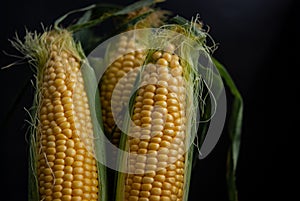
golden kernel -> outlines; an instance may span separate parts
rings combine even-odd
[[[168,66],[168,61],[167,60],[163,58],[159,58],[156,63],[157,64],[163,66]]]

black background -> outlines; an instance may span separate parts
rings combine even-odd
[[[244,119],[241,149],[238,165],[237,180],[239,191],[239,197],[241,201],[264,200],[290,200],[297,192],[293,186],[299,187],[299,182],[296,178],[295,171],[295,162],[299,161],[299,156],[293,156],[297,151],[297,147],[292,144],[299,132],[296,128],[298,122],[297,109],[299,86],[297,72],[299,65],[299,53],[298,49],[299,41],[299,1],[295,0],[191,0],[174,1],[170,0],[159,5],[189,19],[199,13],[201,18],[210,28],[210,34],[220,45],[215,55],[227,68],[240,90],[245,102]],[[31,70],[25,65],[17,65],[11,68],[0,71],[0,81],[1,107],[0,112],[1,128],[0,148],[2,192],[0,199],[12,201],[27,200],[27,146],[24,123],[25,115],[24,107],[29,108],[31,103],[33,90],[27,88],[16,106],[9,112],[10,105],[27,80],[31,78]],[[8,39],[13,37],[16,30],[22,37],[26,26],[30,30],[41,30],[40,22],[48,26],[57,18],[68,11],[102,1],[80,0],[65,1],[60,0],[44,1],[33,0],[21,1],[6,1],[0,3],[1,26],[0,30],[0,49],[12,54],[16,54],[9,44]],[[220,201],[226,200],[225,164],[227,139],[224,133],[214,151],[205,159],[198,163],[192,177],[189,200]],[[0,52],[0,67],[5,66],[17,60]],[[126,4],[133,1],[114,1],[110,3]],[[296,183],[292,185],[294,179]]]

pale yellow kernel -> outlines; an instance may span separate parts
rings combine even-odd
[[[159,154],[168,154],[169,153],[169,149],[166,147],[160,147],[159,152]]]
[[[145,197],[139,197],[139,200],[137,201],[149,201],[149,199]]]
[[[53,105],[56,105],[54,106],[58,105],[62,105],[60,98],[53,98]],[[56,93],[55,91],[54,94]]]
[[[56,149],[54,147],[50,147],[46,149],[46,154],[50,155],[54,155],[56,153]]]
[[[64,175],[63,178],[65,181],[71,181],[69,182],[73,181],[73,174],[68,173]],[[63,185],[64,185],[64,184],[63,183]]]
[[[65,181],[62,183],[63,189],[64,187],[63,194],[67,195],[71,195],[72,191],[71,186],[72,188],[72,182],[70,181]]]
[[[57,90],[61,93],[63,93],[68,89],[66,85],[62,85],[58,87],[57,86]],[[73,86],[71,84],[75,85],[73,84],[75,83],[70,83],[69,82],[68,87],[70,86],[69,90],[70,89],[73,89]]]
[[[142,182],[145,184],[150,184],[154,182],[154,181],[153,177],[143,177]]]
[[[53,176],[51,175],[46,175],[45,177],[44,175],[44,180],[45,182],[49,182],[53,181]]]
[[[163,74],[169,74],[169,68],[166,66],[159,66],[157,69],[157,71],[158,75]],[[165,82],[166,81],[160,80],[161,81]]]
[[[62,131],[62,129],[60,127],[56,126],[53,128],[53,132],[56,136],[56,134],[60,134]]]
[[[65,122],[60,123],[59,126],[62,128],[60,129],[66,130],[64,129],[69,129],[71,127],[70,123],[65,121]],[[64,134],[64,131],[63,132]],[[67,135],[67,137],[68,137],[68,136]]]
[[[162,119],[163,121],[163,114],[162,114],[159,112],[155,111],[151,113],[151,117],[154,119]]]
[[[57,144],[53,141],[49,141],[48,143],[47,141],[47,147],[55,147],[56,145]]]
[[[155,131],[153,132],[158,131],[162,131],[163,129],[163,125],[153,125],[152,127],[152,131]]]
[[[59,99],[61,97],[61,93],[57,91],[56,91],[52,94],[52,98],[55,99]],[[54,103],[55,105],[57,104],[55,103]]]
[[[58,164],[56,165],[54,165],[53,168],[54,171],[61,170],[65,169],[64,168],[64,165]]]
[[[168,182],[163,182],[162,187],[162,189],[167,190],[171,190],[172,186],[172,184]]]
[[[62,184],[63,182],[63,178],[55,178],[54,183],[58,185]]]
[[[75,174],[74,176],[74,180],[79,181],[83,181],[84,179],[84,175],[80,174]]]
[[[145,105],[153,105],[154,103],[153,99],[145,99],[141,102]]]
[[[167,177],[166,180],[166,182],[168,182],[172,184],[174,184],[176,181],[175,177]],[[178,189],[178,188],[173,185],[172,188],[174,188],[174,187]]]
[[[128,201],[138,201],[138,196],[129,196],[129,197]]]
[[[179,181],[183,182],[184,180],[183,175],[175,175],[175,179],[178,181]]]
[[[72,93],[73,94],[70,90],[66,90],[62,93],[63,97],[72,97]]]
[[[138,154],[146,154],[147,153],[147,149],[141,148],[142,149],[138,149]]]
[[[62,170],[58,170],[54,172],[55,179],[56,178],[62,178],[64,175],[64,171]]]
[[[134,176],[133,178],[133,182],[136,182],[132,184],[135,185],[137,182],[137,184],[141,183],[142,179],[142,177],[140,176]],[[137,189],[135,188],[133,187],[133,189]],[[140,187],[140,186],[139,185],[139,187]],[[138,187],[138,189],[139,189],[139,188]]]
[[[172,60],[172,55],[166,52],[164,53],[163,53],[162,57],[169,62]]]
[[[65,111],[69,111],[74,109],[74,104],[72,103],[66,103],[68,104],[64,104],[64,106],[63,106]]]
[[[161,142],[161,138],[159,137],[154,137],[152,138],[151,139],[151,143],[149,144],[154,143],[160,143]]]
[[[51,195],[52,194],[52,190],[50,189],[46,189],[45,188],[44,193],[46,196],[44,199],[46,201],[53,201],[53,199]]]
[[[141,186],[141,183],[140,183],[134,182],[136,183],[132,183],[132,189],[136,190],[140,190]],[[143,177],[139,176],[137,176],[141,178]]]
[[[164,140],[160,143],[160,146],[165,147],[170,147],[171,145],[172,144],[168,141]]]
[[[142,110],[147,110],[152,111],[154,107],[151,105],[142,105]]]
[[[76,188],[74,189],[78,188],[82,188],[83,186],[83,182],[81,181],[73,181],[72,187],[73,189]]]
[[[156,195],[152,195],[149,197],[149,201],[160,201],[160,196]],[[151,192],[152,192],[152,191],[151,190]]]
[[[56,158],[60,159],[64,159],[66,156],[67,155],[63,152],[59,152],[55,154]]]
[[[134,66],[134,62],[132,61],[126,60],[124,61],[123,62],[123,67],[133,67]],[[129,68],[129,70],[130,70],[130,69]]]
[[[148,147],[150,150],[158,150],[160,146],[158,143],[150,143]]]
[[[139,113],[137,113],[133,115],[132,118],[134,120],[139,120],[141,118],[141,114]]]
[[[163,66],[168,66],[168,61],[167,60],[163,58],[159,58],[156,63],[157,64]]]
[[[77,196],[72,196],[72,197],[71,201],[82,201],[82,197],[79,195],[82,195],[82,190],[80,189],[74,189],[76,190],[75,193],[73,189],[72,194],[76,195]]]
[[[43,171],[44,175],[48,175],[52,174],[52,169],[50,168],[45,168]]]
[[[152,185],[148,183],[147,184],[143,184],[141,185],[141,189],[144,191],[150,191],[152,187]]]
[[[83,166],[83,162],[81,161],[75,161],[72,166],[75,167],[82,167]]]
[[[156,93],[159,94],[167,95],[168,93],[168,92],[167,88],[164,87],[160,87],[156,89]]]
[[[62,185],[56,185],[54,186],[53,187],[53,191],[56,192],[61,192],[63,188]]]
[[[179,112],[173,112],[171,113],[175,120],[176,119],[181,117],[179,116],[181,116]],[[174,109],[174,108],[173,107],[173,109]],[[178,108],[177,107],[177,109],[178,109]]]
[[[150,191],[140,191],[140,196],[143,197],[149,197],[150,195]]]
[[[157,168],[157,166],[153,164],[147,164],[146,167],[145,167],[147,171],[155,171]]]
[[[153,53],[152,58],[155,60],[159,59],[162,55],[162,53],[158,51],[157,51]]]
[[[144,155],[138,155],[136,159],[136,161],[142,163],[146,162],[147,157]]]
[[[133,196],[138,196],[139,195],[139,191],[137,190],[133,190],[135,189],[131,190],[130,191],[130,195]]]
[[[168,81],[170,78],[171,77],[169,73],[163,73],[159,74],[159,75],[158,79],[164,81]]]
[[[144,93],[143,98],[144,98],[147,99],[145,98],[152,99],[153,98],[155,94],[152,92],[148,92],[148,91]]]
[[[144,141],[141,141],[139,144],[139,148],[147,148],[148,146],[148,142]]]
[[[85,157],[84,159],[84,156],[78,153],[79,151],[78,149],[77,152],[78,154],[73,158],[77,161],[84,161]]]
[[[150,117],[151,115],[151,111],[147,110],[142,110],[140,113],[141,116],[146,117]]]
[[[57,80],[56,78],[54,82],[55,86],[57,86],[57,87],[65,84],[64,80],[59,78]]]
[[[62,197],[62,193],[60,192],[54,192],[52,195],[53,198],[57,199],[61,197]]]
[[[175,68],[179,66],[179,64],[180,66],[179,61],[173,60],[170,62],[170,67],[173,68]]]
[[[156,157],[150,157],[147,159],[147,163],[150,164],[156,164],[158,161]]]
[[[65,163],[63,159],[61,159],[57,158],[56,160],[55,158],[55,164],[58,165],[64,165],[64,163]]]
[[[170,79],[168,81],[168,85],[170,86],[174,85],[172,86],[178,86],[178,80],[175,78],[174,77],[170,77]]]
[[[67,195],[63,195],[61,199],[61,201],[71,201],[72,198],[71,195],[67,194],[69,195],[65,194]],[[65,190],[65,189],[64,188],[64,190]]]
[[[131,167],[134,169],[144,169],[145,167],[145,163],[136,162],[134,166]],[[134,163],[134,162],[133,161],[133,163]]]
[[[150,124],[152,119],[151,117],[142,117],[141,119],[141,123],[144,124]]]
[[[73,169],[73,173],[76,174],[83,174],[84,172],[84,168],[80,167],[76,167]]]
[[[155,86],[150,84],[151,85],[147,85],[145,88],[145,92],[155,92],[156,88]]]
[[[167,108],[170,113],[178,112],[179,110],[178,106],[168,106],[168,108]]]
[[[170,201],[172,200],[168,197],[171,195],[171,191],[162,190],[162,195],[163,195],[165,196],[161,196],[160,201]],[[170,191],[170,195],[169,193]]]
[[[70,118],[68,117],[73,117],[73,115],[74,111],[70,110],[66,111],[65,111],[64,115],[66,116],[64,117]],[[65,107],[65,109],[66,109],[66,108]]]
[[[66,155],[72,157],[74,157],[76,154],[76,150],[72,148],[68,148],[66,151]]]

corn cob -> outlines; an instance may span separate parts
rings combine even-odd
[[[126,144],[129,155],[126,162],[128,174],[123,177],[119,176],[117,192],[117,200],[140,201],[158,201],[183,200],[185,189],[185,173],[187,170],[185,149],[186,147],[186,129],[187,122],[186,109],[187,105],[186,92],[186,82],[184,78],[184,69],[178,56],[172,53],[172,47],[167,51],[155,51],[152,55],[152,60],[145,68],[141,74],[141,86],[138,90],[133,106],[132,120],[127,139]]]
[[[133,71],[142,65],[145,58],[145,55],[142,50],[140,51],[133,51],[139,49],[138,45],[131,36],[122,36],[119,40],[116,45],[118,47],[117,51],[112,51],[109,57],[110,59],[109,63],[113,63],[107,68],[101,79],[100,88],[100,97],[102,109],[102,118],[104,126],[104,129],[106,133],[112,134],[111,142],[116,146],[118,146],[121,133],[120,129],[117,126],[115,120],[122,121],[117,116],[113,116],[112,108],[115,108],[114,113],[118,115],[122,110],[122,106],[124,106],[119,103],[127,103],[135,81],[137,73],[130,73],[130,77],[125,78],[127,79],[122,79],[128,72]],[[116,95],[114,100],[112,100],[112,95],[113,91]],[[119,81],[121,81],[123,85],[119,85],[116,89],[116,86]],[[121,122],[119,122],[120,126]]]
[[[39,36],[30,33],[26,36],[24,45],[19,40],[14,46],[27,56],[35,63],[37,70],[37,89],[38,93],[36,102],[37,108],[36,113],[38,121],[31,143],[33,157],[30,165],[37,168],[32,170],[37,179],[38,196],[31,196],[40,200],[51,201],[75,201],[84,200],[95,201],[100,199],[101,184],[97,162],[94,154],[95,152],[93,123],[88,98],[82,73],[80,69],[82,60],[77,48],[69,32],[61,30],[62,31],[49,31]],[[33,187],[30,191],[35,191]]]
[[[115,49],[109,51],[109,66],[101,79],[101,83],[99,87],[100,91],[100,97],[102,109],[102,116],[105,132],[111,135],[111,143],[118,147],[120,139],[121,132],[118,126],[122,124],[122,118],[118,118],[118,114],[122,111],[123,107],[122,103],[128,104],[129,95],[133,88],[133,85],[135,81],[139,67],[143,64],[146,54],[143,50],[143,45],[137,42],[137,36],[132,33],[123,34],[115,44]],[[168,11],[157,10],[149,14],[146,18],[139,21],[132,27],[128,27],[127,31],[143,28],[160,26]],[[128,21],[151,10],[150,8],[144,7],[142,9],[129,13],[125,21]],[[114,100],[112,100],[112,93],[114,92],[116,96]],[[116,86],[119,81],[122,83],[117,89]],[[114,117],[112,113],[112,108],[115,108],[114,113]],[[127,75],[126,79],[122,79],[126,74]],[[116,121],[118,121],[118,125],[116,125]]]

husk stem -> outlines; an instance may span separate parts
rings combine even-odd
[[[86,64],[81,69],[85,83],[85,88],[87,92],[89,105],[91,110],[92,122],[94,130],[94,135],[95,139],[100,139],[101,135],[98,131],[101,124],[101,120],[94,109],[99,107],[99,100],[94,97],[97,84],[93,78],[95,75],[92,68],[86,63],[83,51],[79,43],[75,43],[72,37],[72,33],[67,30],[59,28],[55,29],[46,29],[43,33],[39,34],[36,32],[28,32],[27,30],[24,39],[24,43],[17,35],[15,39],[11,41],[13,47],[23,54],[25,59],[27,59],[33,70],[34,84],[35,92],[33,106],[27,111],[30,118],[27,122],[29,123],[28,131],[29,139],[29,158],[28,194],[28,199],[31,201],[40,201],[39,192],[39,188],[37,176],[37,163],[39,123],[39,113],[43,97],[42,96],[42,82],[45,68],[49,58],[50,58],[51,49],[50,48],[51,44],[59,44],[58,51],[66,51],[81,62]],[[106,188],[106,171],[104,166],[98,160],[97,164],[99,183],[99,201],[106,201],[107,197]],[[103,146],[100,146],[95,144],[97,150],[95,150],[96,156],[97,159],[105,157]],[[102,152],[102,156],[98,154]]]

